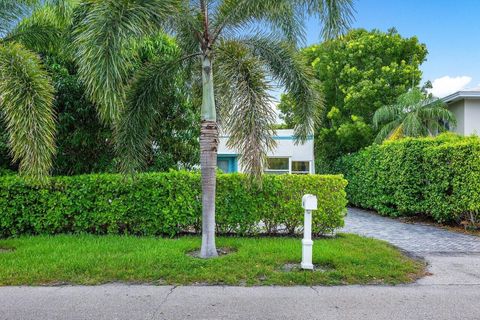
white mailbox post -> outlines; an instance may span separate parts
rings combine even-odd
[[[302,258],[301,267],[302,269],[313,270],[312,257],[312,250],[313,242],[311,238],[312,228],[312,210],[317,210],[317,200],[316,196],[309,194],[305,194],[302,199],[302,206],[305,210],[304,219],[304,237],[302,240]]]

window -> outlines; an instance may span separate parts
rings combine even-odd
[[[229,173],[230,163],[228,159],[217,159],[217,165],[218,169],[225,173]]]
[[[308,161],[292,161],[292,174],[309,174],[310,172],[310,162]]]
[[[285,174],[290,172],[289,167],[289,158],[268,158],[267,161],[267,168],[264,172],[271,174]]]
[[[237,157],[234,155],[218,155],[217,158],[217,167],[224,173],[234,173],[238,171],[237,166]]]

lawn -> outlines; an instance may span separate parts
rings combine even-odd
[[[86,236],[27,237],[14,239],[0,240],[0,285],[100,284],[110,282],[145,283],[157,285],[168,284],[217,284],[240,285],[321,285],[385,283],[394,284],[409,282],[422,274],[424,265],[403,255],[397,250],[383,242],[352,235],[340,235],[336,237],[314,240],[314,264],[319,265],[322,270],[313,272],[297,270],[285,271],[284,265],[291,263],[298,263],[301,259],[301,239],[287,238],[218,238],[218,247],[230,248],[233,253],[206,261],[187,254],[200,248],[200,237],[183,237],[176,239],[168,239],[148,237],[143,238],[122,236]]]

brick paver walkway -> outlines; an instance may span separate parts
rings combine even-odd
[[[349,208],[344,227],[340,232],[353,233],[387,241],[404,250],[417,254],[448,253],[480,253],[480,237],[473,236],[452,232],[432,226],[420,224],[408,224],[392,219],[384,217],[359,209]]]

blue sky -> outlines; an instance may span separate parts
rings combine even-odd
[[[417,36],[421,42],[426,44],[429,52],[427,59],[422,66],[424,81],[431,80],[434,84],[434,93],[440,96],[462,89],[480,87],[480,0],[356,0],[355,5],[356,13],[353,28],[378,29],[384,31],[392,27],[396,28],[403,37]],[[308,24],[308,44],[318,43],[320,41],[318,21],[310,20]]]

